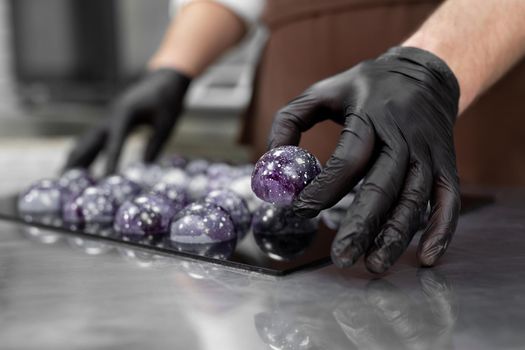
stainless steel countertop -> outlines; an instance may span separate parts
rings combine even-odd
[[[418,269],[413,245],[392,270],[380,280],[367,273],[361,264],[351,269],[341,270],[331,266],[279,279],[229,270],[215,265],[150,255],[139,251],[126,250],[5,222],[0,222],[0,348],[9,349],[267,349],[523,349],[525,345],[525,190],[499,190],[496,203],[462,217],[453,243],[441,263],[433,269]]]

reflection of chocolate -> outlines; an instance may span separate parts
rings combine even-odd
[[[144,251],[137,249],[132,249],[120,247],[117,247],[116,250],[125,260],[130,261],[136,264],[141,267],[146,267],[144,268],[150,267],[154,265],[158,266],[165,263],[167,258],[161,255],[156,254]]]
[[[23,235],[29,239],[37,241],[44,244],[54,244],[63,239],[61,235],[51,230],[46,229],[42,229],[34,226],[23,226]]]
[[[303,328],[301,324],[292,318],[288,318],[284,315],[277,312],[270,313],[268,312],[262,312],[255,315],[255,327],[260,337],[264,343],[268,345],[273,349],[308,349],[312,348],[312,340],[307,330]]]
[[[235,249],[236,244],[237,240],[232,238],[231,240],[222,242],[202,244],[197,244],[179,243],[168,240],[168,246],[176,251],[181,252],[203,256],[216,259],[225,260],[229,258],[232,254]]]
[[[308,232],[306,233],[278,234],[269,233],[271,234],[254,234],[254,237],[257,244],[262,251],[271,258],[275,260],[290,260],[304,252],[304,251],[311,243],[316,232]]]
[[[89,255],[101,255],[110,252],[113,248],[112,246],[99,240],[93,239],[88,239],[81,237],[69,237],[65,240],[74,248],[79,249],[85,253]],[[115,237],[116,233],[112,229],[111,224],[101,224],[89,223],[79,227],[85,232],[90,234],[94,236],[107,237]]]
[[[25,214],[21,216],[24,221],[28,223],[32,223],[55,227],[61,227],[63,223],[62,219],[61,219],[60,215],[56,214]]]
[[[318,219],[307,219],[296,216],[290,208],[279,207],[269,204],[264,204],[253,214],[252,229],[255,241],[261,250],[274,260],[290,260],[303,252],[311,243],[318,227]]]
[[[68,244],[72,247],[80,250],[88,255],[101,255],[105,254],[109,252],[113,249],[113,246],[99,241],[90,239],[86,239],[79,237],[68,237],[67,240]]]

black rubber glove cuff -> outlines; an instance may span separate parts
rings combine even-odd
[[[382,60],[387,61],[391,59],[406,60],[424,67],[431,71],[439,79],[442,84],[448,88],[450,94],[449,96],[452,101],[455,101],[456,108],[455,115],[457,115],[460,93],[460,87],[456,76],[446,62],[436,55],[428,51],[414,47],[403,47],[399,46],[390,48],[387,52],[377,58],[378,61]]]
[[[141,79],[151,79],[152,81],[158,79],[166,83],[162,85],[167,87],[163,91],[170,91],[177,92],[177,95],[186,93],[192,81],[192,78],[184,73],[183,73],[178,70],[170,68],[160,68],[150,71],[146,71],[142,74]]]

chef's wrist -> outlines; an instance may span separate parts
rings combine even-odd
[[[477,98],[481,89],[481,84],[475,79],[476,75],[472,71],[472,66],[464,62],[461,54],[458,54],[459,49],[452,47],[446,43],[417,32],[404,42],[400,47],[412,47],[421,49],[431,53],[442,60],[449,68],[457,80],[460,92],[458,110],[459,115]]]
[[[171,57],[168,55],[154,55],[147,64],[146,69],[151,72],[163,69],[168,69],[176,71],[181,73],[191,79],[195,78],[199,73],[199,69],[188,62],[186,62],[175,57]]]

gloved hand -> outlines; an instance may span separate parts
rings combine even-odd
[[[271,148],[287,144],[299,144],[300,134],[327,118],[344,125],[338,145],[322,171],[302,192],[294,203],[294,210],[299,216],[314,217],[321,210],[332,206],[351,190],[365,174],[364,180],[338,231],[332,246],[332,259],[337,266],[351,266],[361,255],[366,254],[365,263],[370,271],[380,273],[389,268],[401,255],[418,229],[422,214],[430,200],[432,209],[428,225],[421,238],[418,249],[418,258],[421,265],[432,266],[445,251],[455,230],[460,208],[459,185],[455,161],[453,127],[458,111],[459,85],[452,72],[442,60],[429,52],[416,48],[396,47],[374,60],[363,62],[349,70],[315,84],[277,113],[269,139]]]
[[[88,132],[77,141],[66,162],[65,168],[80,167],[88,167],[104,148],[107,156],[106,169],[107,174],[115,172],[125,139],[138,125],[149,125],[152,129],[151,135],[146,147],[143,158],[146,163],[154,160],[169,137],[177,119],[182,109],[184,97],[190,83],[191,79],[185,75],[175,70],[162,68],[147,74],[117,99],[113,107],[111,118]]]

